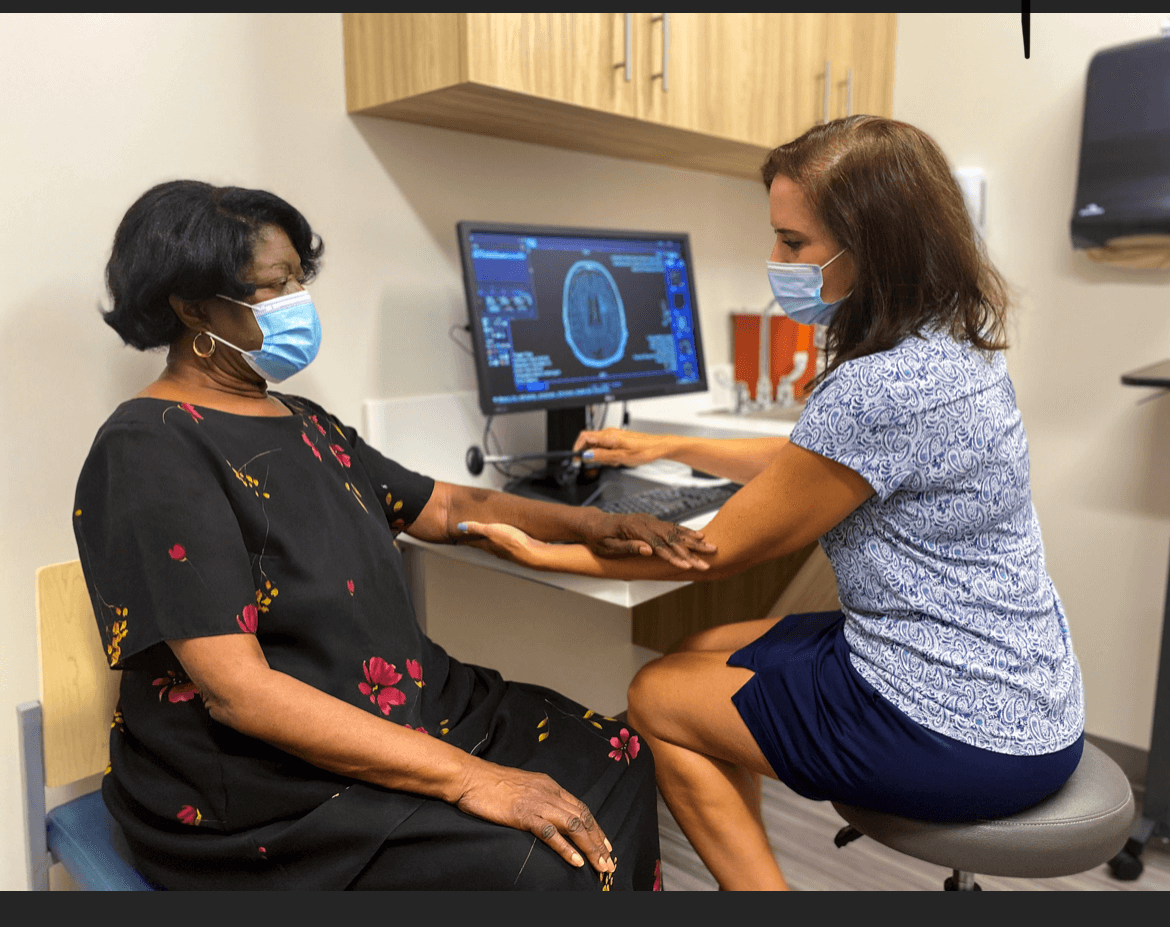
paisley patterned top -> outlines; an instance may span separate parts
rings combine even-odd
[[[1076,740],[1084,726],[1083,686],[1062,605],[1046,569],[1037,515],[1031,501],[1027,441],[1002,353],[988,357],[942,333],[910,337],[891,350],[842,363],[812,394],[790,440],[850,468],[868,480],[876,494],[820,539],[836,573],[853,665],[884,697],[922,726],[968,744],[999,753],[1035,756],[1060,750]]]

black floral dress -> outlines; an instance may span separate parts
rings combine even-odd
[[[167,888],[648,888],[660,886],[652,758],[630,730],[547,689],[504,681],[492,670],[458,662],[422,633],[414,616],[394,535],[415,520],[430,497],[434,482],[387,459],[310,401],[282,395],[291,417],[247,417],[157,399],[135,399],[121,405],[99,431],[79,480],[73,519],[81,560],[111,666],[123,670],[120,704],[111,733],[111,767],[102,791],[146,875]],[[495,763],[547,773],[590,807],[614,846],[616,873],[600,876],[593,868],[573,869],[530,834],[482,821],[446,803],[337,776],[213,720],[166,640],[254,633],[270,666],[384,719],[426,732]]]

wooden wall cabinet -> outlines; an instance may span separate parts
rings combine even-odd
[[[845,115],[850,97],[854,111],[889,115],[892,99],[895,14],[699,13],[345,13],[344,23],[347,106],[349,111],[542,144],[756,179],[766,152],[824,118]]]

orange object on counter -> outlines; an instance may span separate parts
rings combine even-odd
[[[808,352],[808,361],[804,372],[793,385],[794,394],[798,401],[803,400],[805,387],[816,375],[816,350],[812,326],[800,325],[785,316],[777,314],[769,317],[769,371],[773,397],[780,379],[794,371],[794,354],[803,351]],[[752,399],[756,399],[756,390],[759,372],[761,317],[760,313],[732,313],[734,362],[735,380],[747,383]]]

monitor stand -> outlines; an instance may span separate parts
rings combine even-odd
[[[505,487],[505,491],[522,497],[574,506],[591,505],[603,498],[610,500],[647,489],[658,488],[660,484],[633,476],[619,468],[575,468],[576,460],[554,461],[542,472],[512,481]],[[586,411],[583,406],[566,409],[547,410],[546,448],[551,453],[571,450],[579,433],[586,428]]]

